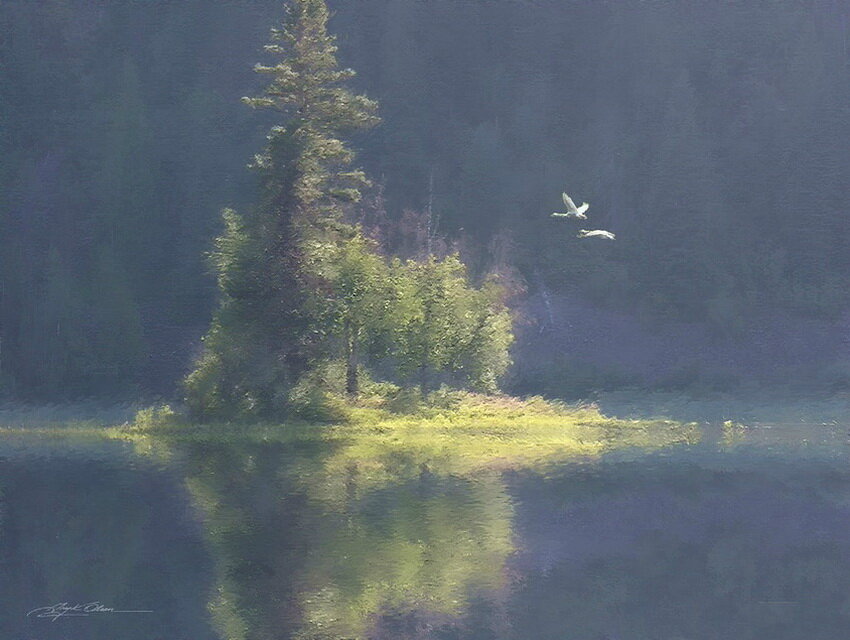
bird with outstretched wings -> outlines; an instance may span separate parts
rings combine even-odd
[[[589,204],[584,201],[580,207],[577,207],[571,198],[566,192],[562,192],[562,197],[567,210],[565,213],[556,212],[551,215],[554,217],[561,217],[583,219],[588,218],[585,214],[589,208]]]

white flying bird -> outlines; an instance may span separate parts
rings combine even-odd
[[[597,237],[611,240],[615,240],[615,234],[605,230],[587,230],[581,229],[578,236],[580,238],[586,238]]]
[[[567,193],[563,192],[562,197],[565,205],[567,209],[567,213],[559,213],[557,212],[552,214],[553,217],[569,217],[581,219],[585,219],[588,217],[584,214],[589,208],[589,204],[585,202],[579,207],[577,207]]]

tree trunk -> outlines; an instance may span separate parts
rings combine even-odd
[[[356,397],[359,393],[359,388],[357,371],[358,367],[357,338],[357,331],[351,327],[351,321],[346,321],[345,329],[346,339],[346,391],[349,397]]]

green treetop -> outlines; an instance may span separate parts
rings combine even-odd
[[[345,203],[359,200],[361,187],[368,184],[362,171],[350,169],[354,154],[342,137],[377,122],[376,103],[342,86],[355,72],[337,67],[335,39],[327,33],[328,10],[323,0],[292,0],[282,28],[272,30],[272,43],[265,48],[278,59],[272,65],[256,65],[257,72],[270,76],[270,82],[261,95],[243,100],[254,108],[273,109],[281,115],[281,123],[271,128],[265,150],[254,159],[253,167],[260,172],[262,189],[259,203],[245,218],[229,210],[225,215],[225,231],[217,241],[212,261],[218,273],[221,304],[205,340],[205,350],[187,381],[188,401],[195,415],[207,417],[278,413],[286,408],[288,392],[310,364],[327,349],[327,337],[322,328],[323,310],[314,300],[324,288],[321,256],[352,235],[339,220]]]
[[[377,103],[364,96],[353,94],[343,83],[355,75],[354,70],[337,67],[335,38],[327,33],[328,10],[323,0],[294,0],[289,7],[283,29],[272,29],[272,43],[264,48],[279,58],[274,65],[256,65],[255,71],[270,76],[270,83],[260,96],[242,99],[252,107],[273,109],[283,115],[285,124],[271,128],[265,152],[256,157],[254,166],[262,172],[268,205],[286,206],[294,202],[313,219],[337,210],[336,203],[360,199],[359,188],[368,184],[363,171],[347,169],[354,159],[354,154],[340,136],[375,125],[378,121],[376,114]]]

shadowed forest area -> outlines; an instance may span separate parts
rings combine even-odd
[[[727,391],[766,385],[837,391],[850,388],[847,190],[850,176],[847,6],[838,0],[696,3],[673,1],[638,2],[330,0],[340,64],[358,71],[350,86],[379,101],[381,125],[351,138],[371,182],[356,215],[392,254],[407,257],[458,250],[475,281],[495,272],[511,291],[517,335],[505,389],[559,396],[629,386]],[[256,194],[257,176],[245,169],[276,119],[239,103],[240,96],[256,95],[265,81],[250,72],[282,10],[278,0],[91,2],[87,0],[8,1],[0,5],[0,375],[5,398],[43,401],[95,396],[175,395],[198,353],[217,300],[215,278],[204,256],[221,230],[220,209],[244,207]],[[582,243],[569,225],[551,218],[563,189],[590,203],[594,221],[618,234],[615,243]]]

